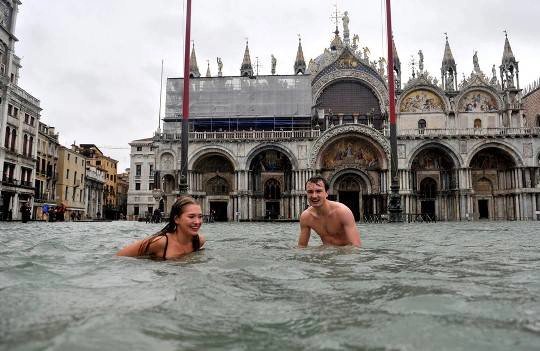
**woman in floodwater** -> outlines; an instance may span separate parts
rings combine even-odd
[[[137,241],[120,250],[116,255],[121,256],[139,257],[146,256],[151,258],[168,259],[177,258],[188,253],[200,250],[206,241],[203,235],[198,233],[202,223],[202,213],[200,205],[191,197],[184,197],[177,200],[172,207],[169,218],[169,222],[162,230],[155,234],[142,240]]]

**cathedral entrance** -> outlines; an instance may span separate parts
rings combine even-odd
[[[338,178],[334,186],[335,191],[338,195],[337,201],[341,202],[351,209],[355,219],[355,221],[359,221],[361,218],[362,198],[361,194],[362,190],[361,179],[358,175],[352,174],[347,174],[339,178]]]
[[[280,215],[280,203],[277,201],[267,201],[266,204],[265,219],[278,219]]]
[[[435,208],[435,201],[433,200],[424,200],[422,201],[421,202],[421,211],[422,219],[426,221],[430,221],[434,220],[436,215]]]
[[[227,213],[227,202],[225,201],[210,201],[210,214],[213,218],[214,221],[225,222],[228,220]]]
[[[478,200],[478,207],[479,215],[479,219],[489,219],[489,207],[488,205],[489,201],[485,199],[481,199],[483,200]]]
[[[359,221],[360,219],[360,192],[356,191],[339,191],[339,202],[343,203],[344,204],[351,209],[355,219],[355,221]]]

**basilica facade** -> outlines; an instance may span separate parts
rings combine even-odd
[[[390,185],[389,99],[385,59],[373,60],[366,49],[360,49],[357,37],[349,38],[348,20],[341,36],[337,26],[329,47],[306,65],[300,41],[293,75],[254,75],[247,42],[239,76],[207,75],[200,75],[193,47],[191,59],[188,177],[189,194],[200,201],[204,213],[218,220],[229,220],[297,219],[307,205],[304,189],[307,178],[320,174],[330,181],[330,198],[348,205],[358,221],[384,220],[387,216]],[[441,74],[434,77],[424,69],[422,52],[412,78],[404,83],[397,50],[394,45],[398,142],[398,170],[402,210],[406,219],[466,220],[538,220],[540,216],[540,128],[528,125],[524,117],[518,62],[514,56],[508,38],[502,44],[501,64],[487,76],[479,67],[477,55],[473,56],[474,72],[460,81],[448,39],[442,52]],[[183,86],[183,78],[168,78],[166,112],[162,127],[152,139],[150,162],[155,175],[149,188],[140,190],[153,193],[152,207],[167,212],[175,200],[180,179],[180,128]],[[128,215],[134,205],[128,199]]]

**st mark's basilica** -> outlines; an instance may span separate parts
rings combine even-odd
[[[189,194],[200,201],[204,213],[218,220],[297,219],[307,204],[303,186],[310,176],[321,174],[330,182],[330,198],[348,205],[358,221],[384,220],[387,215],[390,181],[389,102],[385,59],[372,59],[367,48],[362,49],[357,36],[349,34],[349,17],[344,13],[342,32],[336,27],[328,47],[316,58],[306,64],[300,41],[292,75],[258,75],[254,73],[247,42],[238,76],[222,76],[220,58],[218,76],[200,75],[194,46],[191,53],[188,179]],[[474,71],[467,77],[459,78],[448,37],[441,49],[441,72],[436,78],[424,69],[422,51],[411,79],[402,82],[402,68],[394,42],[398,143],[398,170],[402,211],[408,219],[467,220],[537,220],[540,207],[540,128],[527,125],[524,116],[518,63],[506,36],[501,42],[501,64],[486,75],[480,68],[477,55],[472,56]],[[168,78],[166,92],[166,112],[161,129],[151,138],[135,140],[131,143],[131,173],[128,215],[139,215],[157,208],[167,213],[176,197],[180,174],[180,132],[183,85],[183,78]],[[276,66],[273,58],[272,74]]]

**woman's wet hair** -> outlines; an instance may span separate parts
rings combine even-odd
[[[327,181],[324,177],[320,176],[313,176],[307,180],[305,184],[305,188],[306,188],[308,183],[317,184],[320,182],[321,182],[325,185],[324,186],[326,193],[329,189],[329,185]]]
[[[176,200],[171,209],[167,225],[158,232],[143,240],[139,248],[138,256],[147,256],[150,245],[161,237],[168,233],[172,233],[176,231],[176,226],[175,219],[179,217],[184,213],[185,209],[188,205],[199,205],[194,198],[188,196],[184,196]]]

